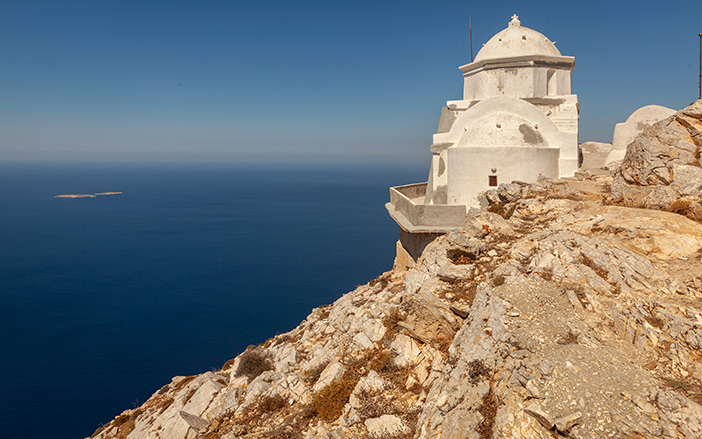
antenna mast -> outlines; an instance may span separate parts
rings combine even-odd
[[[700,45],[699,66],[699,76],[698,95],[698,100],[702,99],[702,33],[699,34],[700,40]]]
[[[472,27],[471,18],[469,15],[469,30],[470,46],[471,62],[473,62],[473,57],[472,38]],[[702,34],[700,34],[701,38],[701,45],[702,43]]]

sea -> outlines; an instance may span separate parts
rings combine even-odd
[[[425,181],[427,169],[419,164],[374,165],[308,164],[210,164],[0,163],[0,378],[0,431],[7,438],[85,438],[124,410],[139,405],[176,375],[187,376],[217,369],[248,347],[295,328],[316,307],[330,302],[392,268],[398,229],[383,207],[389,197],[388,186]],[[123,194],[73,199],[53,197],[60,194],[116,192]]]

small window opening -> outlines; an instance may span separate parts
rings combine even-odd
[[[498,186],[497,181],[497,177],[496,175],[493,175],[489,176],[489,186],[493,187]]]

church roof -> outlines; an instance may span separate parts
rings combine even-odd
[[[491,59],[536,55],[557,56],[561,56],[560,51],[556,47],[554,43],[541,33],[529,28],[521,26],[521,23],[516,15],[514,15],[507,28],[494,35],[483,47],[478,53],[474,61],[475,62]]]

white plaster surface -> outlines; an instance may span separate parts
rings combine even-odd
[[[393,188],[388,210],[401,227],[408,231],[436,231],[442,227],[453,230],[459,223],[456,207],[479,207],[478,195],[489,188],[489,176],[497,177],[497,185],[515,180],[533,182],[540,176],[551,178],[572,176],[578,170],[578,128],[579,108],[577,95],[571,94],[571,75],[575,58],[562,55],[553,42],[537,31],[522,26],[515,14],[506,29],[499,32],[484,45],[473,62],[460,67],[464,77],[463,99],[449,101],[441,111],[440,121],[430,149],[432,155],[427,183],[420,195],[417,185]]]
[[[557,148],[534,147],[535,148],[515,147],[485,148],[475,147],[454,147],[449,150],[448,204],[463,204],[469,207],[479,207],[477,195],[489,189],[489,176],[494,174],[497,178],[497,185],[514,181],[536,181],[540,175],[549,178],[558,178],[558,162],[559,152]],[[465,172],[468,168],[472,172]]]
[[[435,134],[433,138],[434,144],[445,143],[454,145],[463,137],[465,132],[470,129],[474,134],[481,129],[492,130],[496,121],[490,121],[490,126],[474,122],[482,118],[499,113],[503,115],[512,115],[523,119],[540,126],[540,129],[544,136],[554,143],[559,130],[551,120],[537,107],[522,99],[509,96],[493,96],[493,97],[480,101],[460,114],[448,132]],[[498,143],[494,141],[488,144],[494,145]],[[473,141],[473,145],[479,144]],[[485,122],[490,119],[486,117]]]
[[[482,48],[475,57],[475,61],[480,61],[488,59],[505,58],[509,57],[542,55],[561,56],[560,52],[553,43],[545,36],[539,32],[522,26],[516,14],[509,23],[508,27],[494,35]]]

